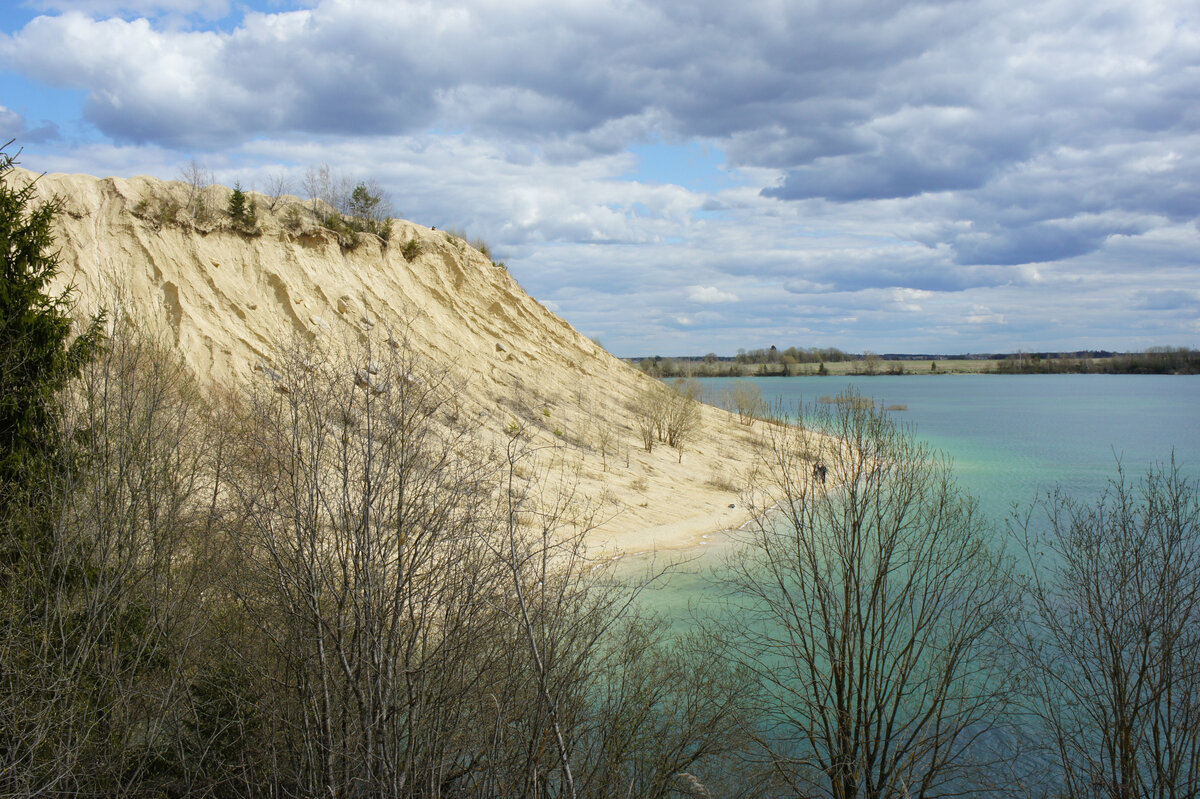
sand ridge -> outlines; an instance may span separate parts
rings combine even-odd
[[[172,202],[187,205],[189,186],[144,177],[108,178],[54,173],[39,177],[35,188],[42,198],[59,197],[60,282],[75,284],[81,312],[120,304],[172,340],[200,382],[220,386],[264,379],[279,342],[297,334],[386,338],[396,320],[403,320],[410,345],[461,378],[464,401],[473,406],[485,431],[496,436],[515,422],[523,426],[549,463],[568,466],[578,495],[595,507],[602,522],[590,536],[599,552],[622,553],[696,545],[708,533],[743,523],[746,517],[737,493],[754,463],[758,434],[726,411],[704,406],[699,435],[680,454],[662,445],[646,454],[628,405],[651,380],[600,347],[528,295],[507,272],[458,237],[408,221],[394,220],[390,244],[365,234],[356,248],[346,248],[337,234],[315,225],[299,197],[284,198],[271,213],[265,211],[270,199],[254,194],[260,214],[256,234],[235,231],[222,216],[231,189],[209,186],[204,197],[215,212],[206,222],[194,222],[183,212],[163,222],[158,211]],[[410,261],[402,253],[403,244],[413,240],[420,253]],[[12,179],[35,179],[36,175],[17,169]]]

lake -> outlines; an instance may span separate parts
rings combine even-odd
[[[1142,476],[1152,464],[1166,462],[1173,455],[1189,477],[1200,477],[1200,376],[1102,375],[910,375],[906,376],[747,378],[759,387],[766,402],[791,410],[852,388],[884,405],[906,405],[906,410],[889,412],[897,422],[909,426],[914,435],[950,456],[960,485],[977,498],[1002,535],[1004,520],[1014,507],[1026,507],[1057,485],[1078,499],[1095,500],[1115,474],[1118,458],[1131,478]],[[700,552],[687,571],[674,577],[648,598],[651,604],[675,616],[692,604],[707,602],[703,569],[713,559]],[[733,382],[726,379],[701,379],[707,393],[714,399]]]
[[[1118,457],[1130,475],[1143,474],[1152,463],[1166,461],[1172,453],[1191,475],[1200,474],[1200,376],[1112,375],[973,375],[822,378],[752,378],[767,401],[791,409],[852,388],[884,405],[907,405],[907,410],[890,412],[895,421],[909,426],[917,437],[951,456],[959,482],[999,521],[1014,503],[1027,505],[1038,493],[1057,485],[1078,496],[1095,497],[1114,473]],[[730,381],[710,379],[700,381],[711,396],[717,396]]]

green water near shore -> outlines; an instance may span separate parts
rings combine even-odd
[[[838,378],[754,379],[766,400],[791,408],[837,394],[849,386],[885,405],[907,405],[907,410],[889,412],[896,421],[910,426],[915,436],[951,456],[958,480],[996,521],[1001,521],[1014,502],[1025,506],[1038,494],[1056,485],[1080,497],[1095,497],[1115,471],[1118,457],[1130,475],[1143,474],[1152,463],[1166,461],[1172,454],[1192,474],[1200,474],[1200,376],[1072,375],[966,375],[941,377],[913,376]],[[711,379],[701,381],[714,397],[729,383]]]
[[[1154,464],[1166,462],[1173,454],[1186,475],[1200,477],[1200,376],[1078,375],[968,375],[935,377],[919,376],[752,378],[767,402],[792,410],[852,387],[883,405],[906,405],[906,410],[889,412],[918,438],[950,456],[959,485],[975,497],[1002,537],[1004,521],[1015,509],[1028,508],[1035,499],[1058,487],[1080,500],[1095,501],[1115,474],[1118,459],[1130,477],[1137,478]],[[717,601],[706,571],[719,560],[714,554],[729,548],[715,535],[707,546],[688,554],[691,561],[645,596],[647,604],[682,620],[690,607],[704,608]],[[702,379],[706,391],[715,398],[731,384],[727,379]],[[645,559],[631,559],[621,570],[633,578],[645,569]]]

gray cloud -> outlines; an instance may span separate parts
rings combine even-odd
[[[1123,221],[1110,220],[1101,217],[1064,220],[1050,220],[1020,227],[999,228],[988,233],[970,233],[955,237],[956,260],[963,265],[1014,265],[1062,260],[1091,253],[1099,249],[1109,236],[1137,234],[1144,231],[1146,226]]]
[[[1200,291],[1190,290],[1148,290],[1135,292],[1132,303],[1133,307],[1144,310],[1157,311],[1183,311],[1195,315],[1200,315]]]
[[[0,142],[6,142],[17,138],[23,144],[38,144],[53,141],[60,137],[60,132],[56,123],[46,120],[35,126],[30,126],[28,122],[23,115],[0,105]]]
[[[982,232],[954,240],[960,264],[1062,259],[1086,252],[1130,225],[1088,232],[1062,229],[1061,218],[1118,207],[1180,219],[1200,203],[1200,157],[1195,138],[1200,89],[1188,70],[1200,63],[1196,41],[1180,33],[1184,19],[1169,5],[1059,1],[1030,7],[999,3],[825,3],[808,6],[596,2],[555,9],[470,3],[321,2],[310,10],[271,14],[249,13],[231,30],[215,32],[164,29],[144,20],[94,20],[84,15],[117,9],[223,14],[224,0],[78,0],[45,5],[68,12],[35,20],[2,44],[7,62],[42,81],[85,89],[87,119],[116,140],[219,149],[263,135],[391,135],[433,130],[461,130],[534,144],[542,157],[569,165],[659,135],[711,138],[727,150],[732,165],[783,169],[783,181],[763,190],[768,198],[848,203],[950,193]],[[1157,172],[1108,171],[1102,163],[1113,148],[1153,149],[1168,134],[1177,141],[1176,162]],[[1005,222],[1018,196],[1027,219]]]
[[[146,163],[174,178],[178,163],[205,152],[230,180],[283,163],[296,172],[323,161],[378,178],[392,189],[398,209],[427,224],[460,225],[489,239],[534,295],[554,300],[580,324],[631,330],[646,320],[647,336],[713,333],[707,350],[737,335],[816,335],[798,316],[797,302],[809,302],[825,333],[885,334],[903,318],[915,347],[939,336],[1024,329],[1063,341],[1072,323],[1102,331],[1134,310],[1154,310],[1195,283],[1200,201],[1200,44],[1187,8],[1166,0],[1049,0],[1043,3],[831,0],[808,4],[589,0],[570,4],[323,0],[306,9],[278,13],[234,12],[227,0],[41,0],[49,15],[0,37],[0,57],[8,67],[44,84],[83,90],[85,119],[110,142],[103,155],[112,165]],[[741,185],[706,191],[638,183],[631,144],[700,141],[722,153]],[[717,287],[738,297],[719,319],[696,313],[687,287]],[[10,112],[0,123],[28,140],[39,133]],[[894,290],[934,293],[920,302],[893,303]],[[1063,286],[1092,303],[1064,310]],[[1160,293],[1139,294],[1129,287],[1130,272]],[[611,298],[603,319],[586,298]],[[227,20],[207,30],[179,18]],[[59,152],[59,161],[85,164],[86,159]],[[605,343],[634,340],[628,331]]]

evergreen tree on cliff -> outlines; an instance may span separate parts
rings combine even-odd
[[[69,297],[70,289],[51,295],[50,286],[58,272],[58,254],[53,248],[53,221],[60,208],[56,201],[35,203],[33,185],[12,176],[16,156],[5,151],[13,142],[0,147],[0,352],[0,526],[0,552],[6,562],[13,555],[15,511],[44,496],[56,473],[67,465],[68,451],[54,431],[59,392],[88,359],[102,338],[101,319],[95,317],[81,334],[72,337]]]

